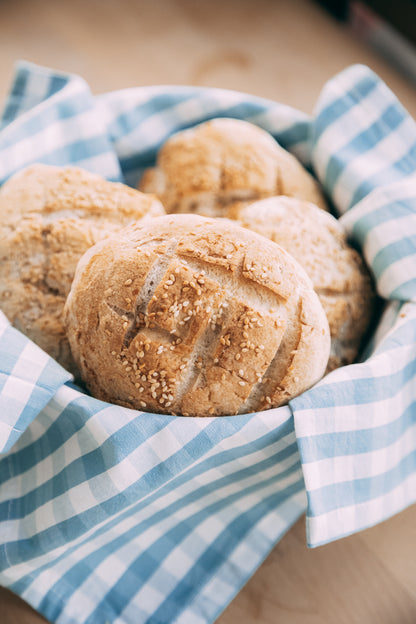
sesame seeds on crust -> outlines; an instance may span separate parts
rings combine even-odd
[[[92,393],[102,399],[147,411],[205,416],[230,414],[251,410],[258,402],[258,389],[283,341],[287,340],[286,331],[300,319],[293,318],[299,297],[310,297],[317,308],[314,323],[325,333],[315,332],[323,351],[306,374],[298,375],[300,389],[321,375],[328,348],[328,328],[320,305],[303,273],[282,250],[276,251],[273,243],[264,245],[258,236],[230,223],[194,216],[175,215],[154,219],[151,228],[143,224],[128,228],[113,238],[110,245],[100,244],[96,252],[92,248],[77,272],[65,310],[71,347]],[[254,256],[253,245],[258,250],[250,264],[262,266],[272,249],[280,268],[276,273],[270,272],[268,285],[256,279],[255,268],[247,278],[244,273],[246,255]],[[278,295],[279,285],[282,281],[282,268],[287,267],[289,279],[296,278],[296,287]],[[296,343],[287,362],[297,368],[296,356],[309,348],[306,343],[300,346]]]

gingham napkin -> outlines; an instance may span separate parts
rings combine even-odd
[[[171,624],[199,624],[213,622],[285,532],[306,509],[309,545],[314,546],[370,526],[416,501],[416,310],[413,300],[416,290],[416,125],[385,85],[365,66],[352,66],[325,85],[313,118],[284,105],[230,91],[199,88],[167,87],[135,88],[94,97],[83,79],[21,62],[5,107],[0,130],[0,182],[30,162],[77,165],[134,186],[144,168],[153,163],[159,146],[174,131],[219,115],[246,119],[264,127],[317,174],[356,244],[361,247],[376,278],[384,311],[359,363],[337,370],[285,407],[251,415],[201,419],[150,415],[103,403],[81,393],[71,382],[69,374],[0,317],[0,481],[0,583],[15,591],[52,622],[63,624]]]

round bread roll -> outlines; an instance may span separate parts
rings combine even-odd
[[[159,151],[156,167],[147,169],[142,177],[139,187],[142,191],[157,194],[168,213],[194,213],[212,217],[221,217],[234,202],[252,202],[269,196],[280,195],[294,196],[314,203],[327,210],[327,205],[317,182],[304,168],[296,158],[280,146],[269,133],[246,121],[227,118],[218,118],[177,133],[168,139]]]
[[[4,218],[3,227],[0,231],[0,307],[12,324],[30,338],[63,366],[77,377],[78,372],[71,354],[63,323],[63,308],[73,277],[78,260],[92,245],[128,224],[147,217],[164,214],[160,201],[120,184],[112,184],[97,176],[76,168],[61,168],[35,165],[11,178],[0,191],[0,216]]]
[[[59,167],[41,164],[34,164],[15,174],[0,187],[0,225],[8,229],[13,229],[24,218],[44,216],[48,221],[71,218],[94,219],[103,227],[109,226],[111,230],[115,224],[123,226],[138,219],[146,217],[159,216],[165,212],[159,201],[151,195],[147,196],[123,184],[110,182],[98,175],[74,166]]]
[[[325,371],[330,347],[329,327],[323,309],[306,273],[290,255],[276,244],[227,220],[191,215],[169,215],[127,228],[90,249],[80,260],[65,308],[65,317],[71,349],[85,383],[95,397],[135,409],[188,416],[222,416],[261,410],[281,405],[316,382]]]
[[[235,206],[227,215],[237,220],[239,224],[268,238],[286,249],[302,266],[310,278],[326,313],[331,333],[331,351],[326,372],[353,362],[357,355],[364,335],[368,329],[373,315],[375,298],[370,275],[359,253],[348,244],[344,230],[337,219],[308,202],[286,197],[275,197],[259,201],[247,206]]]

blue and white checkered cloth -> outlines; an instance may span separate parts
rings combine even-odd
[[[268,130],[317,175],[356,245],[361,247],[378,285],[381,317],[359,363],[336,370],[285,407],[251,415],[201,419],[151,415],[103,403],[85,395],[72,385],[70,375],[0,316],[0,537],[0,583],[17,593],[52,622],[63,624],[206,624],[214,621],[290,526],[306,509],[309,546],[314,546],[345,536],[388,518],[416,501],[416,125],[387,87],[365,66],[353,66],[331,80],[324,88],[312,117],[280,104],[234,92],[204,88],[158,87],[134,88],[94,97],[83,79],[20,62],[0,123],[0,182],[31,162],[77,165],[134,186],[144,168],[153,164],[159,147],[172,132],[219,115],[246,119]]]

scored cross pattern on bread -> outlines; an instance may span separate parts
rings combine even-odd
[[[325,316],[304,272],[279,246],[265,240],[266,250],[257,248],[264,243],[262,238],[230,223],[194,216],[175,215],[154,220],[151,225],[128,228],[108,244],[98,244],[81,260],[66,307],[70,342],[86,383],[95,396],[137,408],[186,415],[216,415],[244,413],[283,404],[301,387],[322,375],[328,355],[329,334]],[[305,377],[304,360],[309,351],[314,357]]]

